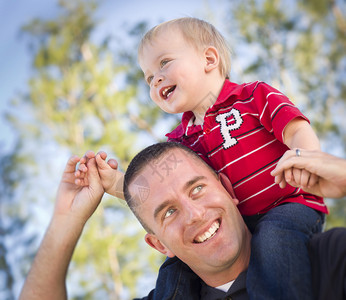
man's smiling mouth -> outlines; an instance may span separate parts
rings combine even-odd
[[[161,96],[163,99],[167,99],[173,92],[175,90],[176,86],[175,85],[173,86],[167,87],[161,90]]]
[[[202,243],[208,240],[214,236],[218,230],[220,226],[220,221],[218,220],[216,220],[206,232],[199,236],[194,239],[194,242],[197,243]]]

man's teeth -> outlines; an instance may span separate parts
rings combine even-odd
[[[209,229],[208,231],[207,231],[203,234],[199,236],[194,240],[196,241],[194,242],[201,243],[209,239],[216,234],[216,232],[220,226],[219,222],[217,221],[215,221]]]

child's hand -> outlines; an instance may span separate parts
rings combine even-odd
[[[311,173],[308,171],[304,169],[295,168],[295,167],[285,169],[281,171],[283,172],[277,173],[275,175],[275,183],[279,184],[280,188],[285,188],[287,184],[287,183],[294,187],[302,188],[303,190],[311,187],[317,184],[319,179],[319,177],[315,174]],[[279,161],[277,165],[279,165],[284,161],[286,160],[286,156],[291,155],[291,151],[287,151]]]
[[[101,150],[96,156],[96,161],[101,179],[103,187],[107,193],[122,199],[124,199],[123,192],[123,184],[124,174],[118,170],[118,162],[114,159],[110,159],[106,163],[107,154]]]
[[[114,159],[110,159],[106,163],[107,154],[102,151],[96,154],[92,151],[87,151],[84,156],[80,159],[78,169],[75,173],[76,178],[75,183],[80,186],[84,186],[88,185],[88,180],[87,171],[88,173],[87,163],[90,159],[95,158],[96,160],[98,172],[101,179],[102,185],[105,191],[109,194],[115,196],[119,198],[124,199],[123,192],[123,180],[124,174],[118,170],[118,162]]]
[[[90,159],[95,157],[95,155],[93,151],[87,151],[84,156],[80,159],[78,164],[77,169],[74,174],[76,178],[75,180],[75,184],[82,187],[88,185],[88,178],[87,173],[88,169],[86,165]]]
[[[275,176],[275,182],[279,184],[281,188],[285,188],[287,184],[287,183],[294,187],[305,189],[315,185],[318,181],[318,176],[309,172],[305,170],[295,168],[291,168],[284,171],[283,174]]]

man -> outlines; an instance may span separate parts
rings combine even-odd
[[[162,143],[146,149],[136,156],[129,166],[125,175],[124,194],[129,206],[147,231],[145,239],[148,244],[168,257],[177,257],[191,268],[208,286],[215,287],[229,284],[247,269],[250,256],[250,244],[251,236],[236,206],[238,202],[235,198],[231,197],[232,191],[226,176],[221,178],[194,153],[183,146],[173,143]],[[138,189],[143,187],[143,179],[147,180],[150,194],[141,197]],[[185,293],[189,292],[188,288]]]
[[[161,143],[147,148],[134,158],[129,167],[125,176],[124,192],[129,205],[147,231],[145,238],[148,244],[162,253],[170,257],[161,268],[156,288],[149,296],[150,299],[212,299],[230,297],[234,299],[247,299],[245,284],[245,272],[249,261],[251,236],[236,207],[237,201],[232,195],[231,186],[224,177],[219,178],[208,166],[193,153],[178,144],[170,143]],[[75,167],[80,158],[72,157],[66,166],[58,192],[56,205],[51,222],[25,283],[20,299],[67,299],[65,283],[68,266],[75,246],[86,222],[95,210],[100,202],[103,192],[94,157],[87,162],[88,170],[87,185],[81,187],[74,184]],[[165,270],[171,267],[179,271],[179,276],[173,278],[165,277]],[[342,252],[340,257],[345,257],[345,252]]]

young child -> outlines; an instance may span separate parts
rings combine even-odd
[[[282,93],[263,82],[253,82],[239,85],[229,81],[230,64],[229,51],[224,38],[210,23],[194,18],[182,18],[160,24],[146,33],[139,46],[138,55],[140,65],[150,89],[150,97],[161,109],[168,113],[183,113],[181,124],[175,130],[167,134],[168,140],[182,143],[196,152],[219,173],[225,173],[232,182],[235,193],[239,201],[239,209],[253,234],[251,259],[247,275],[247,286],[250,299],[312,299],[310,264],[306,244],[313,233],[321,231],[324,214],[327,210],[322,198],[306,193],[301,189],[280,183],[281,187],[276,183],[270,174],[286,151],[295,148],[299,156],[299,148],[319,151],[319,142],[306,117]],[[115,195],[120,185],[115,183],[121,175],[105,162],[106,156],[103,152],[97,161],[106,192]],[[311,185],[316,183],[317,177],[306,171],[292,169],[284,172],[292,172],[296,184]],[[83,159],[77,176],[81,177],[86,170]],[[111,175],[116,173],[118,177]]]

